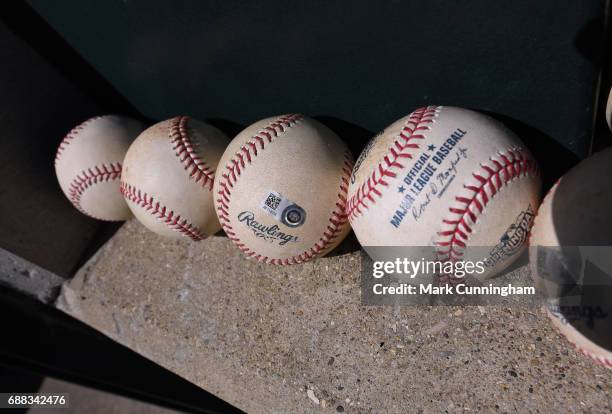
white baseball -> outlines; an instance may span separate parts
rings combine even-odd
[[[130,218],[131,214],[119,191],[119,184],[121,176],[123,159],[129,146],[134,139],[143,129],[143,124],[133,119],[122,116],[109,115],[91,118],[71,130],[60,143],[55,157],[55,170],[61,189],[75,207],[83,213],[99,220],[118,221]]]
[[[244,130],[229,145],[220,162],[220,168],[214,188],[218,216],[227,235],[248,257],[266,263],[284,265],[299,263],[324,255],[340,243],[350,230],[345,213],[345,206],[348,181],[352,165],[352,157],[346,145],[329,129],[315,120],[296,114],[268,118],[255,123]]]
[[[612,149],[606,149],[581,162],[566,174],[553,186],[544,199],[536,217],[530,239],[530,263],[536,286],[546,298],[545,307],[549,316],[556,328],[581,352],[603,365],[612,368],[612,281],[609,275],[612,268],[612,257],[609,252],[612,236],[612,223],[610,219],[612,204]]]
[[[430,106],[419,109],[393,123],[371,141],[356,162],[351,179],[347,214],[357,237],[366,250],[372,246],[419,246],[417,261],[426,253],[428,260],[454,261],[459,260],[484,260],[486,272],[477,276],[484,278],[491,277],[512,263],[524,249],[526,238],[539,202],[540,179],[536,163],[531,154],[514,134],[500,123],[480,113],[455,107]],[[478,250],[465,249],[478,245]],[[483,249],[487,257],[482,258]]]
[[[134,215],[141,223],[154,232],[166,237],[177,238],[188,237],[197,242],[221,230],[214,209],[212,190],[214,176],[218,161],[229,141],[225,134],[213,126],[185,116],[178,116],[171,119],[157,123],[141,133],[130,147],[125,157],[123,174],[121,182],[121,191]]]

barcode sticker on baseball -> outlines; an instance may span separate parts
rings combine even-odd
[[[270,191],[266,196],[260,205],[263,210],[267,212],[277,220],[282,222],[282,213],[286,208],[294,203],[286,198],[281,194],[274,191]]]
[[[265,207],[267,207],[273,211],[275,212],[277,209],[282,200],[282,198],[274,193],[269,193],[264,203]]]

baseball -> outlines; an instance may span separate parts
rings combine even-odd
[[[605,116],[608,127],[612,130],[612,88],[611,88],[608,96],[606,105]]]
[[[188,237],[198,242],[221,229],[214,210],[212,190],[215,171],[218,162],[229,140],[221,131],[210,125],[185,116],[177,117],[155,124],[140,134],[127,151],[121,183],[121,191],[128,205],[138,220],[149,229],[160,235],[173,238]]]
[[[131,213],[119,191],[119,184],[121,176],[123,159],[130,144],[143,128],[141,123],[128,117],[110,115],[91,118],[71,130],[60,143],[55,157],[55,170],[61,189],[70,201],[78,210],[87,215],[100,220],[116,221],[125,220],[131,217]]]
[[[582,352],[603,365],[612,368],[612,283],[611,275],[612,263],[609,247],[612,240],[612,224],[609,219],[612,208],[612,149],[607,149],[583,161],[561,178],[546,195],[535,219],[530,241],[530,265],[537,288],[544,297],[548,315],[558,330]]]
[[[352,157],[348,149],[338,136],[319,122],[298,114],[291,114],[264,119],[246,128],[231,142],[220,162],[220,170],[214,186],[217,213],[222,226],[229,238],[249,257],[265,263],[284,265],[300,263],[324,255],[340,243],[350,230],[345,213],[345,206],[348,182],[352,165]]]
[[[531,154],[514,134],[500,123],[480,113],[455,107],[429,106],[417,110],[393,123],[371,140],[357,161],[350,180],[347,214],[358,239],[369,254],[374,246],[415,246],[413,260],[422,259],[448,261],[471,260],[484,262],[484,272],[474,276],[484,279],[494,276],[512,263],[522,251],[539,202],[540,180],[537,165]]]

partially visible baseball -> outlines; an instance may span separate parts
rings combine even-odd
[[[428,106],[417,110],[393,123],[371,140],[355,164],[349,188],[347,213],[355,233],[361,244],[370,253],[378,246],[415,246],[413,260],[457,261],[461,260],[484,261],[485,272],[473,276],[484,279],[494,276],[512,263],[522,253],[534,215],[539,204],[540,178],[535,160],[517,136],[500,123],[485,115],[469,110],[454,107]]]
[[[537,214],[530,239],[530,265],[537,288],[545,299],[545,306],[552,321],[562,334],[582,352],[605,366],[612,368],[612,255],[610,249],[612,242],[612,223],[610,217],[612,203],[612,149],[606,149],[581,162],[560,179],[547,194]]]
[[[605,112],[605,116],[608,127],[612,130],[612,87],[609,92],[608,98],[607,100]]]
[[[214,186],[217,212],[222,226],[228,236],[247,257],[266,263],[284,265],[301,263],[326,254],[343,240],[349,231],[348,221],[345,214],[345,206],[348,180],[352,166],[352,157],[348,149],[338,136],[319,122],[299,114],[292,114],[267,118],[255,123],[244,130],[231,142],[221,160],[218,176]]]
[[[135,120],[124,116],[108,115],[92,118],[75,127],[64,137],[57,150],[55,161],[55,170],[61,189],[75,207],[84,214],[100,220],[116,221],[125,220],[131,217],[131,213],[119,191],[119,186],[122,170],[123,159],[130,144],[143,129],[143,125]]]
[[[214,177],[218,162],[229,141],[225,134],[213,126],[186,116],[179,116],[158,123],[143,131],[129,148],[124,161],[124,169],[121,181],[121,191],[137,219],[150,230],[160,235],[176,239],[186,237],[198,241],[221,230],[214,209],[212,190]]]

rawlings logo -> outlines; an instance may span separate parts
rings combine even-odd
[[[282,232],[277,225],[268,226],[257,221],[256,221],[254,213],[250,211],[244,211],[239,213],[237,217],[239,221],[245,224],[245,226],[251,230],[257,238],[261,238],[270,243],[278,242],[279,245],[285,245],[289,242],[297,242],[298,237],[293,235]]]

